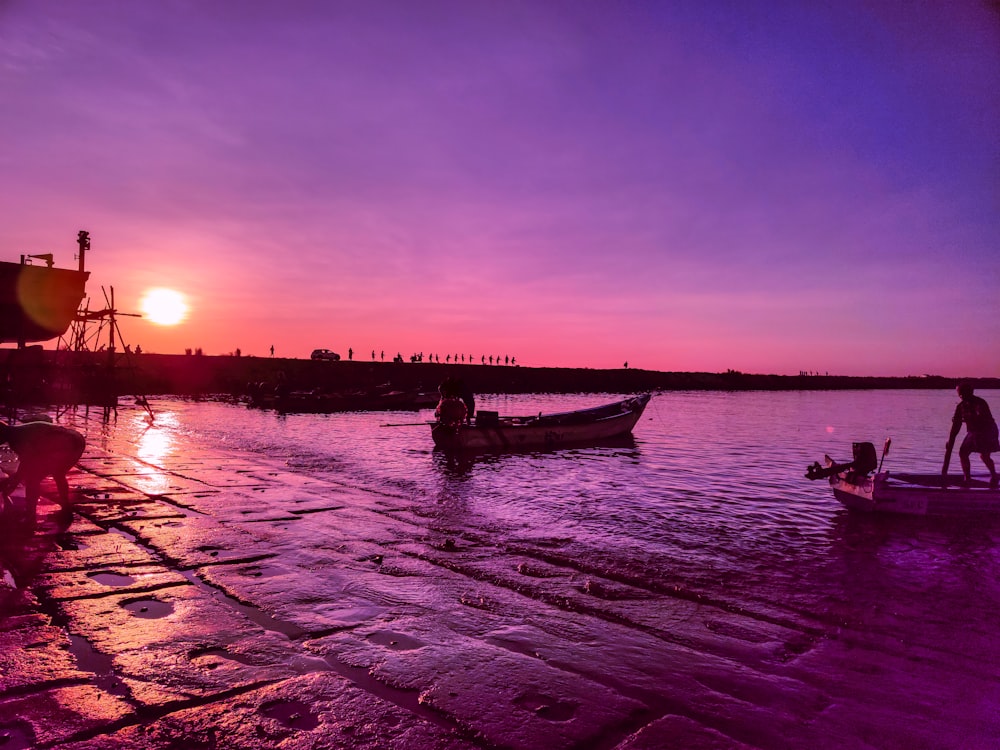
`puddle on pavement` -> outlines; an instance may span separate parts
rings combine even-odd
[[[146,599],[132,600],[121,604],[122,607],[134,615],[144,619],[156,619],[164,617],[173,612],[173,604],[164,602],[151,598]]]
[[[112,496],[112,491],[101,490],[84,491],[82,494],[90,500],[109,500]]]
[[[307,730],[313,729],[319,725],[319,718],[309,710],[309,706],[303,702],[295,700],[278,701],[261,705],[260,714],[277,721],[287,727],[296,729]]]
[[[578,707],[577,703],[569,701],[562,701],[537,692],[529,692],[514,700],[514,704],[533,712],[539,717],[554,722],[568,721],[573,718]]]
[[[0,726],[0,747],[3,750],[28,750],[36,746],[32,738],[32,732],[28,726],[23,726],[19,725],[6,725]]]
[[[70,652],[76,660],[79,670],[94,674],[94,685],[104,691],[118,697],[129,698],[129,690],[114,673],[113,658],[95,650],[87,639],[80,636],[69,634],[70,646]],[[8,750],[8,746],[0,742],[0,749]]]
[[[65,551],[77,551],[86,549],[87,545],[81,542],[73,536],[67,535],[61,535],[56,537],[56,545],[61,549]]]
[[[110,571],[97,571],[87,573],[87,576],[97,583],[107,586],[112,587],[128,586],[134,583],[136,579],[131,576]]]
[[[236,571],[241,575],[253,578],[266,578],[281,575],[287,572],[283,567],[275,565],[254,565],[241,568]]]

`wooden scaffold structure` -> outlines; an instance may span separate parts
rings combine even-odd
[[[68,363],[74,363],[76,386],[76,403],[94,404],[107,407],[116,407],[118,395],[118,374],[124,370],[134,378],[133,353],[130,346],[126,344],[118,324],[118,317],[143,317],[139,314],[121,312],[115,307],[114,288],[101,286],[105,304],[103,309],[91,310],[89,296],[84,300],[67,334],[59,339],[57,349],[65,354]],[[136,404],[143,407],[152,420],[153,414],[145,395],[134,394]],[[100,355],[104,355],[103,364]]]

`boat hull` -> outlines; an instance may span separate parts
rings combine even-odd
[[[847,508],[865,512],[910,515],[942,515],[988,513],[1000,513],[1000,489],[990,486],[989,482],[976,478],[967,486],[960,484],[958,478],[927,474],[899,474],[895,475],[885,472],[861,478],[851,476],[849,471],[829,478],[835,498]]]
[[[85,285],[90,272],[6,262],[0,262],[0,343],[30,343],[47,341],[64,334],[72,323],[85,294]]]
[[[510,451],[557,448],[599,443],[628,435],[641,417],[650,395],[645,394],[592,409],[558,414],[542,415],[530,420],[500,419],[496,425],[464,425],[454,430],[438,424],[432,424],[432,437],[437,448],[446,450],[472,452]]]

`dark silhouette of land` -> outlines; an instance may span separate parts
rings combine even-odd
[[[940,376],[864,377],[829,375],[788,375],[746,374],[731,370],[723,373],[654,371],[636,368],[604,369],[447,364],[434,362],[346,361],[334,362],[247,356],[168,355],[144,353],[118,357],[112,383],[119,396],[140,395],[204,396],[217,394],[244,395],[251,383],[274,384],[284,381],[297,390],[322,389],[328,391],[372,388],[388,383],[399,390],[422,389],[433,391],[448,377],[461,378],[478,393],[631,393],[662,390],[859,390],[882,389],[954,389],[960,379]],[[107,367],[107,353],[44,352],[44,361],[56,371],[77,367],[90,370]],[[1000,388],[1000,378],[967,378],[979,389]]]

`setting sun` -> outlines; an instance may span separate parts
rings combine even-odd
[[[176,291],[163,288],[155,288],[147,291],[140,302],[140,306],[144,316],[154,323],[161,325],[174,325],[182,321],[186,316],[188,308],[184,295]]]

